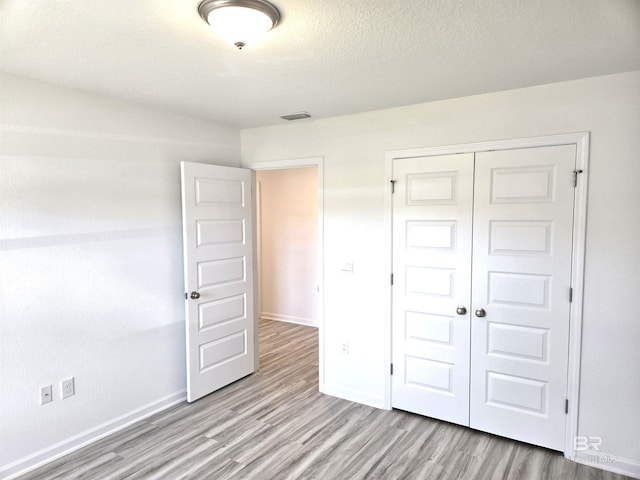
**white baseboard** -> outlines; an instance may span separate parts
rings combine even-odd
[[[320,390],[321,393],[332,396],[380,409],[384,409],[384,398],[382,397],[373,396],[363,392],[335,385],[325,385]]]
[[[0,478],[4,480],[10,480],[15,478],[81,448],[123,429],[141,420],[186,400],[186,392],[183,390],[150,403],[121,416],[60,442],[0,468]]]
[[[260,319],[268,320],[272,320],[303,325],[315,327],[317,328],[318,324],[315,320],[299,317],[278,314],[266,312],[262,312],[260,315]]]
[[[628,459],[598,451],[587,450],[587,451],[576,452],[575,456],[568,456],[567,458],[576,462],[586,465],[615,473],[622,474],[631,477],[640,479],[640,462],[636,460]]]

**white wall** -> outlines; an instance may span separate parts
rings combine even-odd
[[[0,86],[0,310],[0,477],[10,474],[119,425],[184,398],[185,384],[183,290],[179,160],[239,165],[240,136],[237,130],[8,75],[1,75]],[[74,375],[77,395],[61,401],[59,394],[59,380]],[[39,406],[39,386],[54,385],[54,402]]]
[[[260,317],[309,325],[317,326],[317,167],[306,167],[302,168],[264,170],[256,172],[256,180],[259,186],[259,227]]]
[[[384,211],[385,173],[384,169],[385,151],[586,131],[591,131],[590,170],[583,334],[581,395],[579,409],[579,435],[602,436],[601,449],[640,475],[640,374],[640,324],[637,313],[640,309],[640,161],[640,72],[628,73],[430,103],[361,114],[242,131],[242,160],[244,165],[277,159],[324,156],[325,307],[325,379],[327,392],[374,405],[383,405],[388,365],[384,364],[385,306],[388,279],[384,271],[390,255],[385,246]],[[344,276],[339,267],[346,260],[354,260],[354,275]],[[340,355],[338,344],[346,338],[350,343],[349,355]]]

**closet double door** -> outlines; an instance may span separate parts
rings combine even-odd
[[[569,333],[574,194],[575,145],[554,146],[393,160],[393,259],[392,354],[394,369],[392,380],[392,407],[557,450],[564,450]]]

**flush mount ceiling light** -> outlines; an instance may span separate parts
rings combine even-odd
[[[223,39],[232,43],[241,50],[247,42],[251,43],[276,26],[280,20],[280,13],[274,5],[265,0],[204,0],[198,7],[199,14]]]

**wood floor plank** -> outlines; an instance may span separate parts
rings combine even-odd
[[[626,477],[568,461],[559,453],[401,411],[384,411],[318,393],[318,336],[315,328],[272,321],[262,321],[259,329],[260,349],[260,371],[195,402],[179,404],[23,476],[20,480],[165,480],[468,480],[549,480],[622,480]]]

